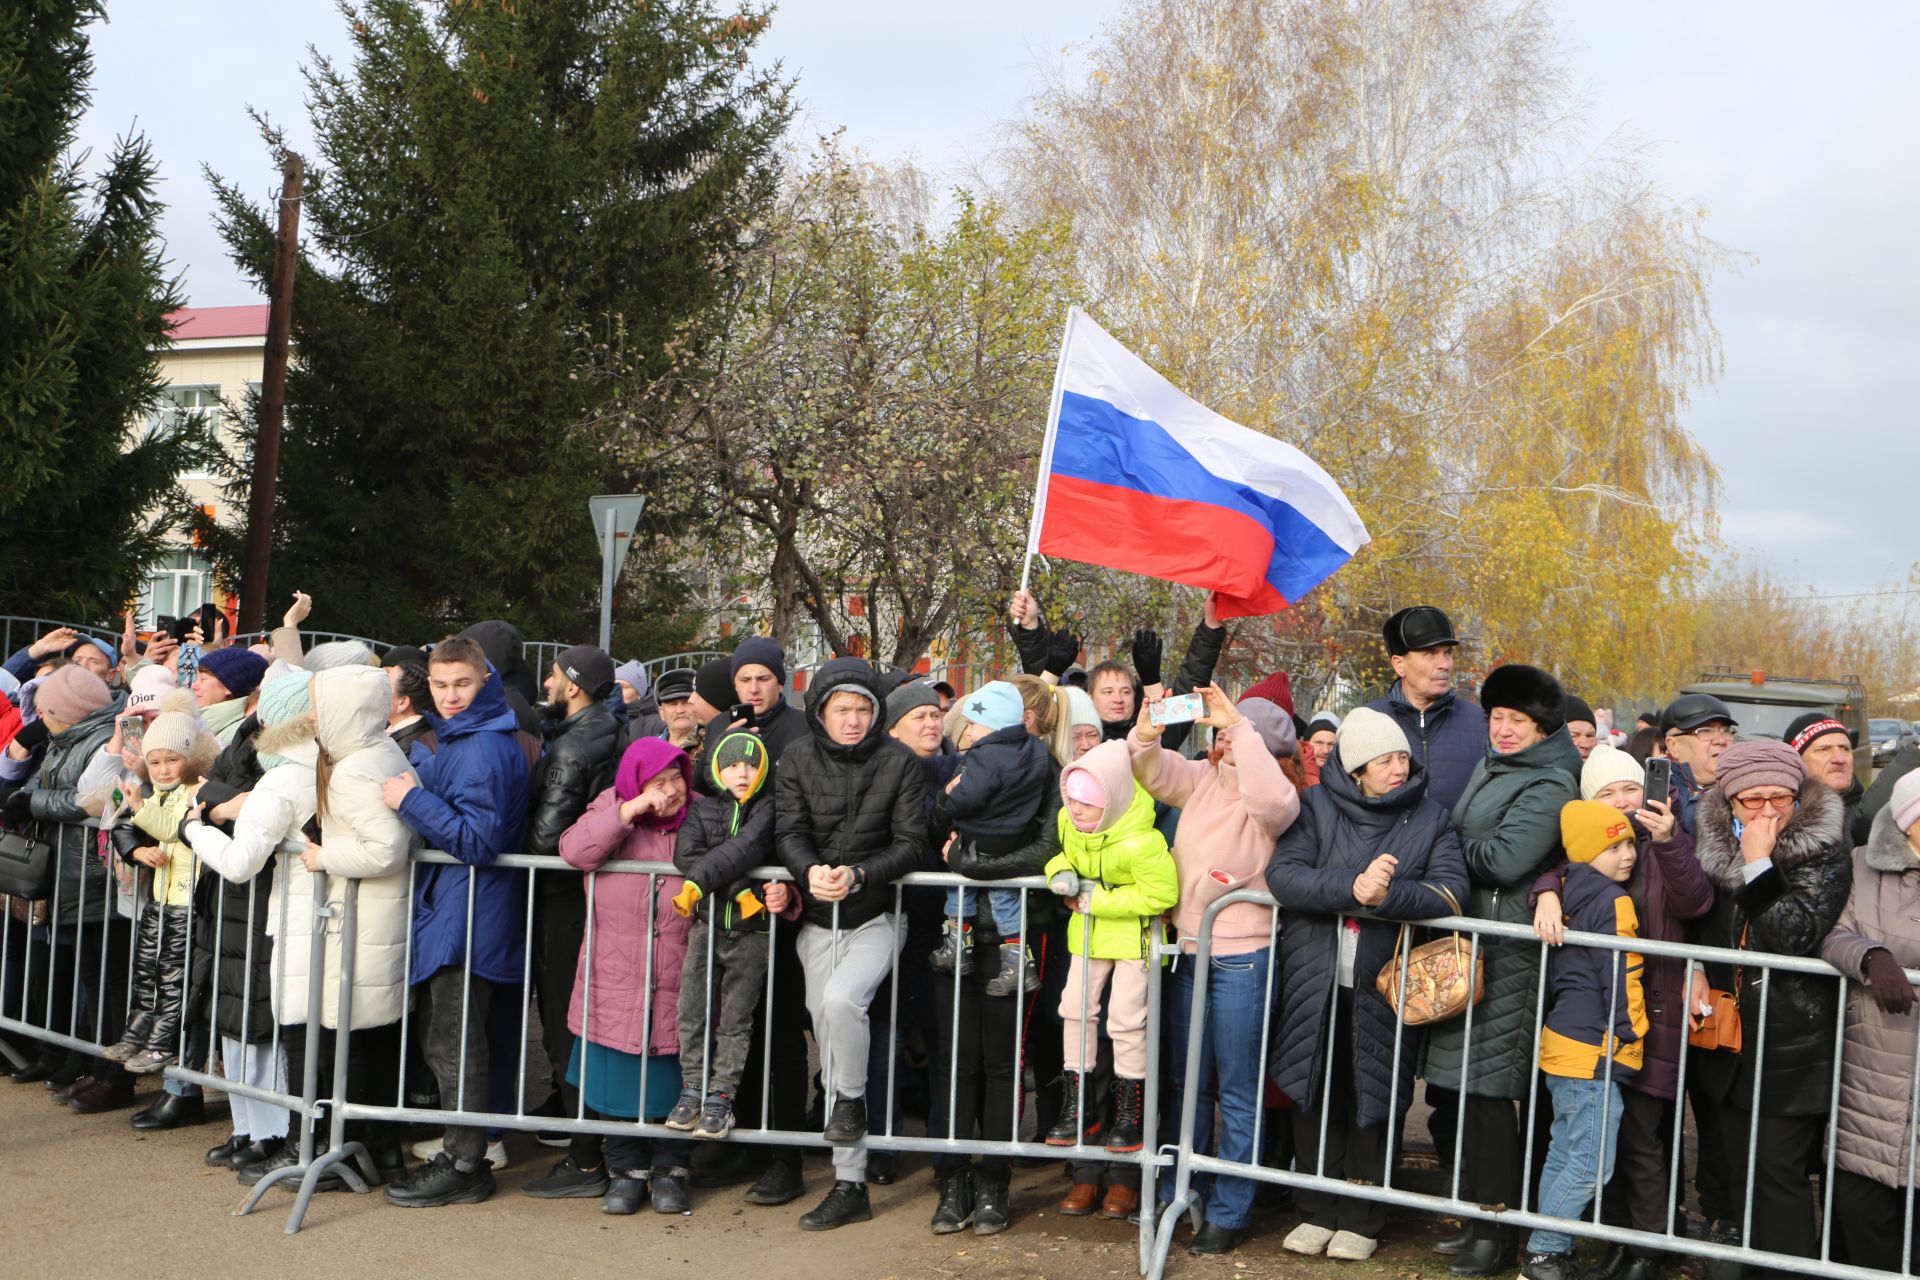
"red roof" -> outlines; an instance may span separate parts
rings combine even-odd
[[[269,308],[267,304],[199,308],[183,308],[169,314],[174,340],[179,341],[201,339],[243,337],[266,337]]]

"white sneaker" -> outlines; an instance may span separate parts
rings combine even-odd
[[[1332,1230],[1308,1223],[1301,1223],[1286,1236],[1282,1243],[1286,1250],[1302,1255],[1315,1256],[1324,1253],[1337,1234]]]
[[[504,1170],[509,1167],[509,1160],[506,1154],[503,1141],[497,1141],[487,1144],[486,1157],[491,1167],[496,1171]],[[414,1144],[411,1149],[416,1158],[430,1160],[444,1149],[443,1138],[436,1138]]]
[[[1362,1261],[1372,1257],[1378,1246],[1378,1239],[1365,1237],[1353,1232],[1342,1230],[1334,1234],[1325,1251],[1325,1256],[1332,1259]]]

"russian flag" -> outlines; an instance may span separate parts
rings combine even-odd
[[[1337,484],[1300,449],[1227,420],[1179,391],[1077,308],[1069,310],[1042,456],[1028,551],[1216,590],[1222,617],[1259,616],[1283,609],[1330,576],[1371,539],[1355,510]]]

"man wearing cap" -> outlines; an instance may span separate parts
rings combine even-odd
[[[1845,807],[1844,831],[1852,832],[1860,807],[1864,790],[1855,774],[1852,736],[1846,725],[1824,712],[1816,711],[1804,714],[1793,721],[1783,735],[1783,740],[1799,754],[1809,778],[1823,783],[1837,794]]]
[[[700,754],[704,738],[701,721],[693,703],[696,674],[693,670],[683,668],[663,673],[654,685],[654,692],[664,729],[656,735],[695,758]]]
[[[1459,643],[1448,616],[1435,606],[1417,605],[1397,611],[1383,624],[1383,636],[1396,680],[1386,695],[1368,706],[1393,717],[1407,735],[1416,761],[1427,771],[1429,796],[1450,812],[1461,797],[1475,766],[1487,754],[1488,730],[1486,715],[1478,705],[1453,690],[1454,652]]]
[[[1694,816],[1695,801],[1715,783],[1719,758],[1733,742],[1737,724],[1726,704],[1709,694],[1684,694],[1669,705],[1661,717],[1662,753],[1673,762],[1672,808],[1680,821],[1690,833],[1695,833]]]
[[[618,726],[608,700],[615,687],[615,667],[609,655],[592,645],[577,645],[558,654],[544,683],[548,701],[544,708],[546,749],[529,778],[530,813],[524,850],[531,855],[557,857],[561,835],[579,818],[593,798],[612,784]],[[574,1044],[567,1019],[587,916],[583,874],[565,868],[535,873],[533,977],[540,1001],[543,1042],[550,1064],[565,1064]],[[598,1137],[576,1136],[571,1152],[546,1175],[527,1184],[522,1193],[542,1199],[604,1195],[608,1179]],[[554,1081],[567,1115],[577,1114],[577,1094],[556,1068]]]
[[[1563,698],[1563,715],[1567,729],[1577,752],[1584,763],[1599,740],[1598,721],[1594,710],[1586,700],[1570,693]]]

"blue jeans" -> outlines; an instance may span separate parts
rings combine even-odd
[[[1197,1153],[1211,1154],[1216,1105],[1222,1122],[1218,1156],[1235,1162],[1254,1163],[1253,1136],[1263,1085],[1260,1058],[1262,1031],[1271,1016],[1267,987],[1270,952],[1264,948],[1249,953],[1211,957],[1207,986],[1207,1016],[1197,1068],[1202,1085],[1197,1101],[1193,1148]],[[1177,1107],[1185,1085],[1195,969],[1193,956],[1180,955],[1169,976],[1167,989],[1168,1039],[1163,1059],[1171,1085],[1169,1106]],[[1204,1221],[1232,1230],[1248,1226],[1257,1183],[1250,1179],[1221,1176],[1205,1189],[1197,1178],[1194,1186],[1201,1191]],[[1161,1177],[1158,1190],[1162,1204],[1171,1199],[1174,1179]],[[1211,1077],[1216,1088],[1210,1094],[1204,1085]]]
[[[1583,1218],[1600,1188],[1613,1174],[1623,1103],[1619,1086],[1599,1079],[1589,1080],[1546,1075],[1544,1079],[1554,1102],[1550,1145],[1541,1179],[1539,1211],[1545,1215],[1571,1219]],[[1528,1250],[1533,1253],[1571,1254],[1574,1244],[1572,1235],[1538,1228],[1529,1235]]]
[[[1021,889],[1004,889],[972,890],[952,885],[946,892],[946,917],[951,920],[970,921],[972,917],[972,895],[984,893],[996,931],[1003,939],[1021,937]]]

